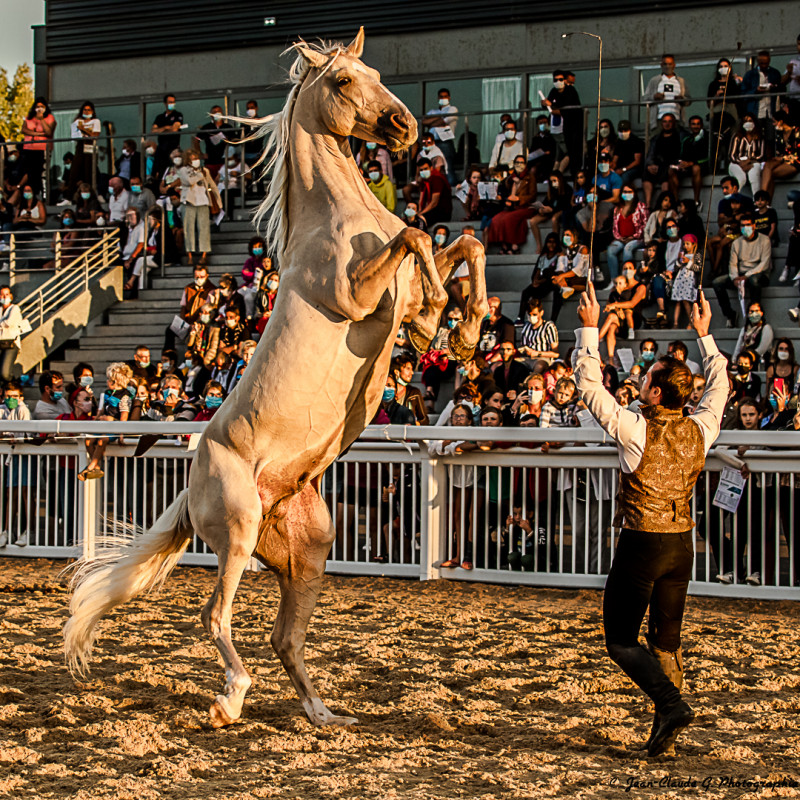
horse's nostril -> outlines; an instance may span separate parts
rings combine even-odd
[[[390,116],[390,120],[393,125],[399,129],[406,131],[409,129],[409,124],[405,117],[406,116],[396,112]]]

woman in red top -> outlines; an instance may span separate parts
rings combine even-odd
[[[207,421],[212,418],[224,400],[225,396],[225,391],[222,385],[218,382],[213,380],[208,382],[205,388],[205,394],[203,400],[203,406],[194,418],[194,421]]]
[[[46,151],[52,147],[52,140],[56,126],[56,121],[44,97],[38,97],[34,102],[27,116],[23,121],[22,128],[24,142],[23,147],[23,163],[31,185],[35,194],[41,194]]]
[[[648,218],[648,211],[646,205],[638,200],[636,190],[630,185],[623,185],[621,192],[621,205],[615,209],[613,217],[613,239],[607,250],[608,267],[612,282],[620,273],[620,259],[624,262],[633,259],[635,251],[643,246],[644,229]]]

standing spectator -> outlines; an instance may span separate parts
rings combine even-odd
[[[180,131],[183,124],[183,114],[175,109],[176,99],[174,94],[170,93],[164,96],[164,101],[165,110],[156,117],[151,128],[151,132],[157,135],[157,145],[154,157],[154,163],[153,167],[155,174],[162,175],[169,165],[171,153],[176,150],[180,150]]]
[[[643,174],[644,160],[644,141],[638,136],[632,132],[631,123],[627,120],[621,120],[618,126],[618,134],[614,149],[613,169],[620,177],[623,183],[631,184],[637,179],[641,179]]]
[[[518,352],[530,359],[537,360],[544,359],[548,361],[558,358],[559,335],[556,325],[550,321],[545,321],[542,303],[538,298],[532,297],[527,304],[527,317],[521,333],[521,345]]]
[[[130,188],[133,177],[139,179],[139,184],[141,187],[141,161],[140,154],[137,150],[137,145],[134,139],[126,139],[123,143],[120,157],[115,161],[115,176],[122,179],[126,188]]]
[[[697,301],[697,288],[702,270],[702,257],[698,250],[697,238],[692,234],[687,234],[682,239],[683,245],[678,260],[676,273],[672,284],[671,297],[674,303],[674,314],[673,327],[678,328],[679,326],[681,307],[684,311],[690,321],[692,305]],[[691,329],[691,325],[687,325],[687,329]]]
[[[798,55],[788,61],[785,72],[781,79],[781,83],[785,88],[788,103],[790,104],[790,112],[797,120],[800,109],[800,36],[798,36],[796,42]]]
[[[553,74],[553,86],[546,99],[542,101],[542,105],[549,110],[551,133],[558,144],[561,137],[569,160],[569,170],[574,180],[583,160],[583,113],[580,107],[580,99],[576,89],[566,81],[566,75],[564,70],[555,70]]]
[[[767,192],[771,199],[774,191],[774,178],[788,179],[794,177],[800,169],[800,136],[797,129],[785,112],[779,110],[774,116],[775,139],[774,156],[767,161],[763,168],[761,188]]]
[[[743,117],[733,137],[730,148],[729,173],[736,178],[740,186],[744,187],[749,182],[753,196],[760,190],[762,169],[765,158],[765,144],[760,127],[754,115],[747,112]]]
[[[657,101],[657,110],[656,119],[650,118],[650,125],[655,124],[656,120],[662,120],[665,115],[671,114],[675,120],[682,120],[685,106],[689,105],[690,95],[684,79],[675,74],[675,57],[671,54],[663,54],[661,61],[661,74],[655,76],[649,81],[642,99],[647,102]]]
[[[540,115],[535,120],[536,130],[531,140],[527,159],[528,167],[534,174],[537,182],[544,182],[553,170],[555,165],[558,148],[556,141],[551,134],[548,115]]]
[[[677,116],[667,111],[659,120],[661,131],[652,140],[645,162],[645,168],[643,182],[646,203],[648,208],[652,208],[651,202],[654,187],[658,187],[663,190],[667,188],[666,184],[669,178],[669,170],[672,165],[678,165],[681,159],[681,137],[676,122]]]
[[[432,168],[431,162],[426,158],[419,161],[419,213],[425,220],[429,226],[438,223],[450,221],[452,214],[452,198],[450,185],[440,172]]]
[[[14,544],[21,547],[28,545],[28,535],[26,528],[31,527],[34,521],[29,502],[28,486],[29,482],[29,456],[17,455],[9,455],[4,458],[6,463],[5,476],[5,494],[3,498],[5,509],[5,517],[0,535],[0,548],[6,547],[12,536],[15,527],[19,532]],[[31,419],[31,412],[25,403],[21,385],[13,380],[6,384],[3,394],[3,401],[0,405],[0,421],[26,421]],[[5,434],[5,438],[15,439],[14,435]],[[22,523],[22,513],[23,509],[25,513],[25,524]],[[14,513],[19,518],[19,522],[13,519]],[[11,498],[20,498],[16,504]]]
[[[221,106],[215,104],[210,110],[211,120],[202,126],[194,138],[194,148],[198,149],[205,143],[204,165],[213,180],[216,180],[218,173],[225,162],[226,140],[231,141],[234,137],[234,128],[223,120],[223,110]]]
[[[544,202],[535,206],[535,213],[529,222],[530,227],[537,245],[537,254],[542,253],[542,244],[540,228],[540,223],[550,220],[553,232],[558,236],[560,232],[560,223],[565,212],[569,212],[572,193],[572,187],[568,184],[564,175],[560,171],[554,170],[549,177],[547,192]]]
[[[376,160],[371,160],[367,166],[369,179],[368,184],[370,189],[384,207],[390,212],[394,212],[396,205],[396,188],[387,175],[383,174],[381,163]]]
[[[23,318],[18,305],[13,303],[13,295],[11,289],[8,285],[1,285],[0,290],[0,380],[7,382],[11,379],[16,358],[21,344],[20,339],[22,331]]]
[[[37,97],[31,107],[22,125],[23,141],[23,167],[32,190],[37,194],[41,194],[43,186],[43,175],[46,151],[52,147],[52,141],[56,125],[55,119],[44,97]]]
[[[438,92],[438,108],[429,110],[421,123],[429,128],[447,163],[446,171],[452,183],[455,183],[455,142],[458,117],[458,108],[452,104],[449,89],[441,88]]]
[[[751,98],[745,101],[745,111],[754,117],[761,125],[762,129],[770,127],[772,119],[777,109],[777,93],[781,91],[782,77],[779,71],[770,65],[771,57],[769,51],[763,50],[757,54],[757,65],[744,74],[742,84],[742,95],[772,95],[761,98]]]
[[[643,246],[644,231],[648,216],[648,211],[646,205],[638,200],[633,184],[622,186],[621,195],[622,204],[614,209],[613,216],[612,230],[613,240],[607,248],[607,255],[609,272],[612,280],[619,274],[619,265],[620,253],[623,261],[629,261],[633,259],[635,251]]]
[[[723,160],[728,152],[730,139],[736,120],[730,109],[735,109],[736,99],[741,92],[741,86],[742,78],[734,73],[731,63],[727,58],[721,58],[717,63],[716,70],[707,90],[707,97],[711,98],[707,102],[710,113],[709,129],[713,138],[715,150],[719,138],[719,152]],[[723,110],[722,96],[725,96],[725,109]]]
[[[684,176],[690,176],[694,193],[694,203],[699,204],[703,176],[708,173],[709,153],[709,143],[703,125],[703,119],[697,115],[689,117],[689,135],[683,138],[679,159],[676,165],[670,165],[669,172],[669,179],[670,189],[676,197],[679,193],[680,179]]]
[[[245,164],[251,167],[258,161],[262,154],[263,142],[260,138],[251,138],[258,130],[262,124],[259,118],[259,111],[257,101],[251,99],[246,102],[245,115],[250,119],[256,120],[251,124],[243,124],[241,130],[241,138],[245,140],[244,146],[245,156]]]
[[[213,185],[208,169],[203,168],[199,152],[195,150],[188,150],[184,153],[183,166],[180,171],[182,198],[184,205],[184,214],[183,218],[186,250],[189,265],[193,265],[193,255],[200,252],[200,264],[205,264],[208,254],[211,250],[210,232],[209,187]]]
[[[86,101],[81,106],[71,125],[70,132],[71,138],[75,140],[74,155],[70,171],[70,178],[67,188],[67,194],[72,195],[80,183],[94,184],[95,175],[92,168],[97,166],[97,144],[101,131],[101,120],[97,117],[94,105],[91,101]]]
[[[728,274],[714,278],[712,284],[720,306],[727,319],[727,327],[736,327],[737,315],[731,306],[728,291],[731,287],[743,297],[745,285],[750,291],[751,302],[761,302],[761,290],[769,281],[769,273],[771,269],[771,244],[768,238],[755,230],[753,214],[741,214],[741,235],[731,244]]]
[[[37,402],[32,413],[32,419],[37,420],[55,420],[61,414],[67,414],[71,411],[64,395],[64,386],[63,375],[57,371],[45,371],[40,374],[39,383],[40,398]]]

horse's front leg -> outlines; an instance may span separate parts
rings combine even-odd
[[[466,307],[466,318],[452,329],[448,340],[448,347],[452,355],[458,360],[464,361],[471,358],[480,338],[480,326],[488,310],[485,277],[486,260],[484,246],[472,235],[463,235],[433,257],[440,279],[443,284],[449,280],[458,265],[466,261],[469,271],[470,292]]]

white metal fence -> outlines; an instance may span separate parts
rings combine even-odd
[[[494,450],[442,457],[428,456],[427,440],[454,436],[455,428],[373,428],[324,474],[320,489],[338,529],[327,567],[331,572],[480,581],[579,588],[602,586],[614,553],[616,531],[612,527],[619,462],[615,448],[604,445],[602,431],[585,430],[499,429],[509,441],[497,444],[498,429],[464,428],[456,430],[473,441],[495,440]],[[0,556],[74,557],[95,547],[95,538],[110,531],[116,519],[147,528],[188,483],[192,454],[187,447],[188,433],[202,430],[203,424],[3,422],[0,445],[0,527],[10,538]],[[693,501],[695,561],[690,593],[706,595],[800,599],[800,555],[797,518],[800,510],[800,433],[723,432],[696,487]],[[731,446],[759,447],[744,455],[751,471],[736,512],[724,511],[713,504],[721,471],[731,460]],[[118,434],[123,430],[131,435],[124,445],[109,444],[102,479],[82,483],[76,476],[87,460],[82,439],[65,438],[78,432]],[[194,539],[183,563],[212,566],[217,559],[202,541]],[[135,458],[135,434],[156,431],[173,436]],[[563,445],[544,454],[538,445],[547,440]],[[715,576],[733,572],[733,584],[722,585]],[[745,583],[758,572],[761,585]],[[460,566],[442,567],[453,559]]]

